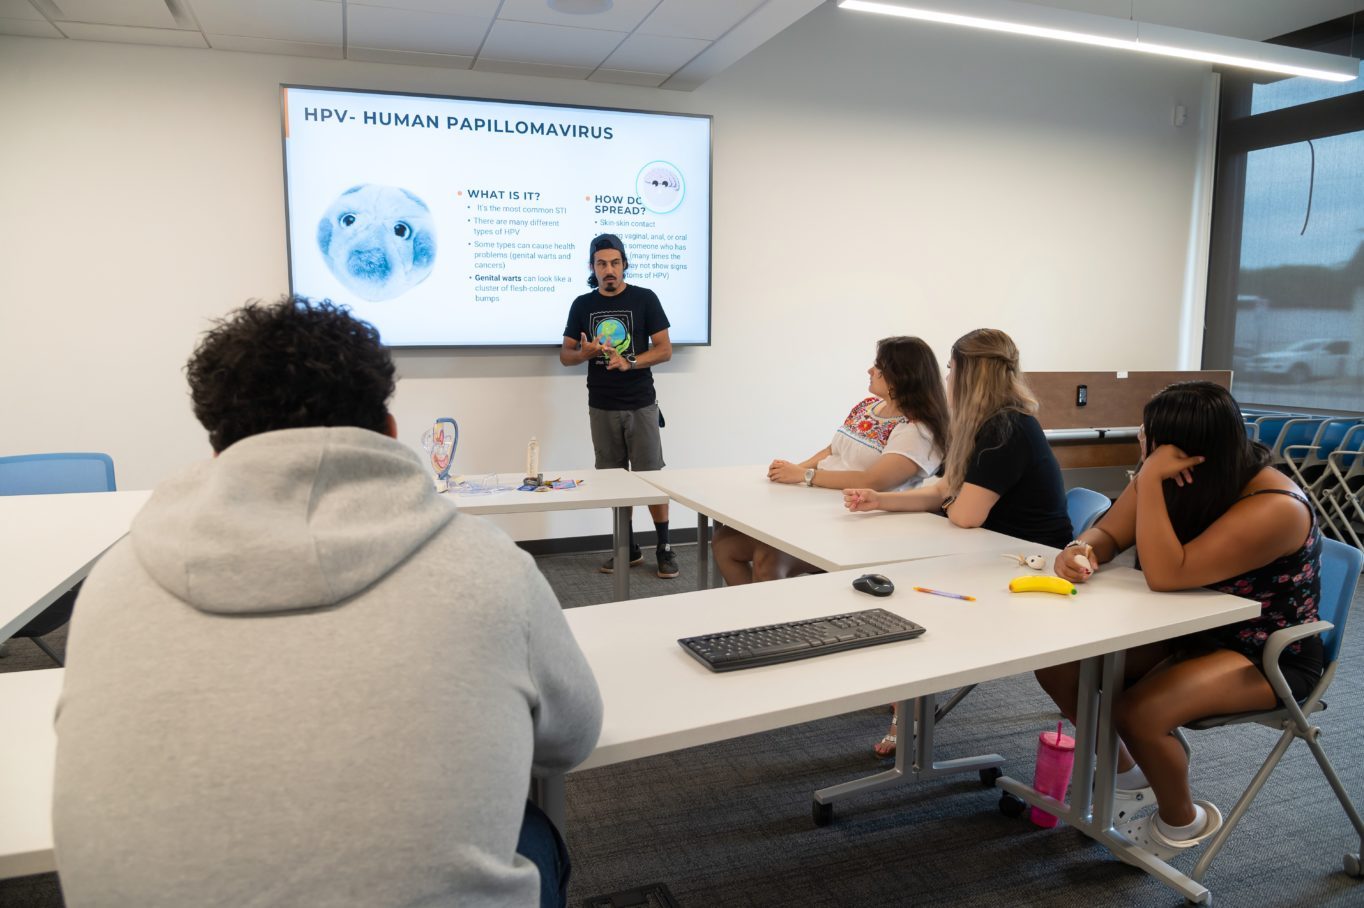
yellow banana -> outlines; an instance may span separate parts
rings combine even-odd
[[[1009,583],[1010,592],[1045,592],[1063,595],[1077,595],[1077,589],[1072,583],[1062,578],[1051,576],[1019,576]]]

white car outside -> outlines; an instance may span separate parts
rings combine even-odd
[[[1282,377],[1296,383],[1314,379],[1342,377],[1349,375],[1350,341],[1319,338],[1296,342],[1284,350],[1260,354],[1250,358],[1245,371],[1254,374]]]

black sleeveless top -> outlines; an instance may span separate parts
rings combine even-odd
[[[1298,550],[1238,576],[1208,586],[1209,589],[1239,597],[1258,600],[1261,604],[1261,615],[1247,621],[1211,630],[1200,636],[1226,648],[1242,652],[1259,665],[1267,637],[1277,629],[1317,621],[1320,592],[1320,576],[1321,536],[1314,513],[1306,498],[1297,492],[1281,489],[1261,489],[1237,500],[1268,493],[1289,495],[1308,507],[1313,520],[1306,540]],[[1284,652],[1316,659],[1319,666],[1322,658],[1320,637],[1314,636],[1287,646]]]

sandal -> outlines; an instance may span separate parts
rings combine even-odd
[[[1200,845],[1218,831],[1223,826],[1223,819],[1217,807],[1210,802],[1198,800],[1195,804],[1202,806],[1207,817],[1203,831],[1193,838],[1182,840],[1171,840],[1162,833],[1156,823],[1156,814],[1146,814],[1118,831],[1132,843],[1163,861],[1169,861],[1184,852]]]
[[[887,758],[892,757],[896,754],[897,738],[898,714],[893,713],[891,724],[892,731],[883,736],[881,740],[874,745],[873,750],[875,755],[879,758]]]
[[[1138,789],[1116,789],[1113,805],[1113,820],[1115,824],[1133,817],[1137,813],[1148,807],[1156,805],[1156,801],[1153,790],[1150,786]]]
[[[1152,789],[1149,785],[1138,789],[1116,789],[1113,807],[1113,819],[1115,824],[1131,818],[1141,811],[1157,803]],[[1182,735],[1175,735],[1184,750],[1187,759],[1192,763],[1192,752],[1187,738]]]

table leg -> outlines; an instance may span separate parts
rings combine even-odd
[[[1112,827],[1112,821],[1117,755],[1117,735],[1112,719],[1114,694],[1121,689],[1126,653],[1119,652],[1082,662],[1077,697],[1075,770],[1071,787],[1072,799],[1069,805],[1042,795],[1030,786],[1009,777],[998,778],[996,785],[1030,804],[1054,815],[1105,846],[1119,859],[1148,873],[1195,904],[1209,904],[1212,896],[1207,888],[1129,841]]]
[[[709,588],[711,555],[710,546],[710,521],[707,515],[698,513],[697,556],[697,590],[704,590]]]
[[[627,601],[629,597],[629,585],[630,555],[629,550],[630,524],[632,517],[632,507],[617,507],[613,509],[614,515],[613,539],[614,547],[614,593],[615,601]]]
[[[835,801],[851,795],[870,792],[913,781],[971,771],[983,772],[1002,766],[1003,758],[998,753],[940,761],[934,759],[934,736],[937,718],[936,699],[931,695],[916,700],[902,701],[896,705],[899,713],[895,768],[816,791],[813,796],[816,805],[831,805]]]
[[[713,550],[713,541],[717,532],[723,525],[718,521],[712,520],[710,533],[711,547],[709,582],[709,588],[722,588],[725,584],[719,566],[718,560],[715,556]]]

